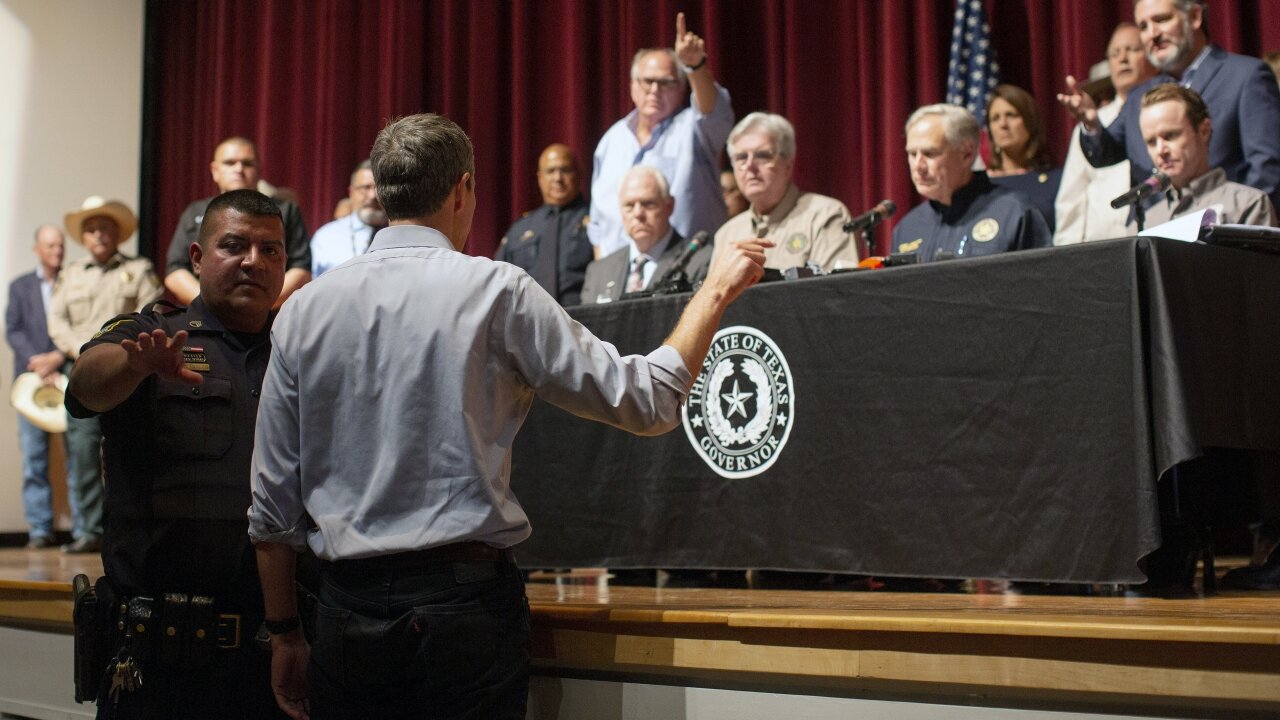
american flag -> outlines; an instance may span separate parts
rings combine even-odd
[[[985,127],[985,114],[987,99],[992,90],[1000,83],[1000,70],[990,43],[990,30],[982,0],[957,0],[950,52],[949,74],[947,90],[947,102],[966,107]]]

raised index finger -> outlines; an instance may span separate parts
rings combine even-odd
[[[683,12],[678,12],[676,20],[676,39],[678,43],[683,38],[686,33],[686,29],[685,16]]]

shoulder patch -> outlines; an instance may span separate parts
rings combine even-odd
[[[124,318],[111,322],[104,326],[96,333],[92,337],[92,339],[96,339],[105,334],[111,332],[120,326],[126,323],[134,323],[135,321],[130,318]]]
[[[992,240],[998,235],[1000,228],[999,222],[992,218],[984,218],[975,223],[971,230],[971,236],[977,242],[987,242]]]

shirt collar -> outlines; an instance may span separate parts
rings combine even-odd
[[[801,193],[798,187],[793,183],[789,183],[788,188],[779,202],[767,215],[762,216],[757,213],[754,207],[751,208],[751,222],[753,230],[757,229],[766,218],[770,225],[776,225],[792,211],[797,203]]]
[[[436,229],[418,225],[396,225],[385,228],[377,232],[369,247],[369,252],[392,248],[427,247],[454,250],[453,246],[449,239]]]
[[[674,229],[669,227],[668,232],[643,255],[656,262],[664,253],[673,235]],[[635,259],[641,254],[636,245],[634,240],[628,237],[629,249],[629,259],[630,263],[634,263]]]
[[[110,270],[116,268],[128,258],[118,251],[101,266],[106,270]],[[86,257],[82,261],[82,265],[87,268],[90,268],[99,266],[91,255]]]
[[[1180,80],[1180,84],[1184,87],[1189,87],[1194,75],[1198,70],[1205,59],[1209,56],[1212,46],[1206,42],[1205,46],[1193,61],[1182,74]]]
[[[202,296],[197,295],[191,302],[186,311],[189,332],[227,334],[235,334],[226,329],[212,310],[205,302]],[[278,310],[274,309],[269,312],[264,330],[270,330]],[[200,323],[197,325],[191,325],[192,322]]]
[[[932,199],[928,202],[932,208],[945,219],[949,219],[962,216],[977,198],[990,191],[994,186],[985,171],[975,171],[969,183],[953,191],[950,207]]]
[[[1186,199],[1190,201],[1203,196],[1226,182],[1225,169],[1217,167],[1194,179],[1183,189],[1171,188],[1166,194],[1166,199],[1170,204],[1175,205]]]

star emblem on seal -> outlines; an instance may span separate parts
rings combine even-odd
[[[724,478],[746,478],[765,472],[777,461],[785,446],[794,422],[794,384],[785,357],[774,341],[758,329],[747,326],[722,328],[716,335],[698,376],[682,410],[684,428],[694,450],[713,471]]]

